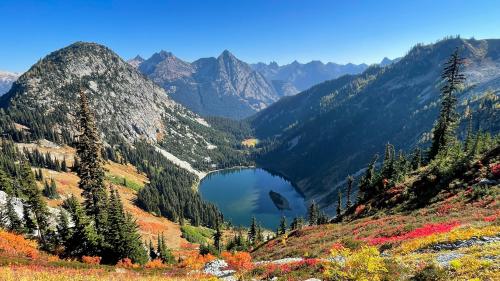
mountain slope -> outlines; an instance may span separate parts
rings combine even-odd
[[[146,60],[139,55],[138,55],[132,59],[128,60],[127,63],[128,63],[133,66],[133,67],[137,69],[141,63],[145,61]]]
[[[17,73],[10,72],[4,71],[0,71],[0,96],[4,94],[9,91],[12,85],[16,80],[19,76],[19,74]]]
[[[86,92],[97,119],[100,130],[106,143],[112,145],[124,142],[130,144],[139,141],[145,141],[155,146],[159,151],[176,164],[201,177],[204,171],[215,168],[225,156],[221,151],[230,149],[230,142],[225,136],[214,130],[201,118],[170,99],[163,89],[145,77],[107,48],[98,44],[78,42],[60,50],[53,52],[36,64],[18,79],[9,92],[0,99],[0,104],[13,121],[31,128],[33,138],[53,138],[57,136],[64,138],[74,135],[77,123],[75,118],[78,106],[78,93],[81,89]]]
[[[500,40],[477,40],[447,39],[432,45],[418,45],[399,61],[387,67],[372,66],[360,75],[348,75],[323,83],[292,97],[285,98],[249,119],[260,139],[273,139],[267,153],[263,154],[258,161],[262,166],[280,173],[294,181],[307,198],[328,199],[320,202],[325,206],[331,203],[336,194],[337,184],[342,182],[348,174],[354,174],[367,165],[373,154],[382,152],[385,143],[392,142],[397,148],[408,150],[427,141],[438,112],[439,86],[442,66],[454,49],[459,46],[462,54],[468,61],[465,71],[469,88],[459,95],[462,105],[467,98],[474,112],[474,127],[499,132],[500,118],[498,111],[498,81],[500,77]]]
[[[348,74],[358,74],[365,70],[368,66],[365,64],[356,65],[351,63],[344,65],[333,63],[329,63],[325,64],[320,61],[313,61],[303,64],[295,61],[290,64],[279,66],[275,61],[268,64],[262,63],[253,64],[251,65],[253,69],[263,74],[268,80],[277,80],[287,82],[291,84],[296,88],[301,91],[305,90],[316,84]]]
[[[205,116],[214,115],[240,119],[248,116],[264,108],[279,99],[279,95],[273,87],[272,83],[268,81],[259,73],[251,69],[249,65],[239,60],[226,49],[218,58],[205,58],[189,63],[181,60],[170,53],[163,51],[155,54],[140,65],[138,69],[145,75],[164,88],[174,100],[184,105],[195,112]]]

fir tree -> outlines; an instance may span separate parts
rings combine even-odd
[[[411,167],[414,171],[415,170],[419,168],[420,168],[421,164],[422,157],[421,154],[421,149],[418,147],[416,147],[413,152],[411,163]]]
[[[250,228],[248,232],[248,239],[251,244],[254,244],[257,236],[257,222],[255,217],[253,215],[251,222]]]
[[[0,190],[6,192],[7,194],[11,194],[13,193],[11,180],[5,171],[0,167]]]
[[[67,245],[68,241],[72,238],[73,232],[71,228],[70,227],[68,215],[66,210],[60,208],[59,213],[57,219],[57,231],[59,243],[63,245]]]
[[[216,231],[213,236],[214,242],[214,246],[219,254],[221,252],[223,248],[222,242],[223,232],[222,228],[219,222],[217,222],[216,227]]]
[[[44,187],[43,192],[44,196],[45,196],[50,199],[54,199],[59,198],[59,196],[57,192],[56,184],[54,180],[55,179],[51,179],[51,183],[49,184],[46,180],[44,183]]]
[[[281,216],[279,227],[279,234],[282,235],[286,234],[287,227],[286,218],[285,216]]]
[[[313,200],[309,207],[308,211],[308,215],[309,225],[312,226],[317,224],[318,217],[319,213],[319,209],[317,205],[314,200]]]
[[[352,188],[354,180],[354,176],[353,178],[350,174],[347,178],[347,188],[346,209],[349,209],[352,205],[351,196]]]
[[[77,173],[80,179],[79,183],[79,187],[83,190],[82,195],[85,200],[85,208],[87,215],[94,220],[96,230],[99,235],[104,235],[106,224],[107,196],[104,184],[104,175],[103,160],[101,154],[101,145],[100,140],[95,123],[94,117],[90,110],[87,97],[83,91],[80,94],[80,112],[79,116],[80,124],[80,134],[76,145],[79,162]]]
[[[61,171],[66,172],[68,171],[66,159],[64,156],[63,159],[61,163]]]
[[[47,241],[45,235],[48,229],[48,209],[45,202],[42,197],[42,195],[36,184],[34,176],[30,166],[27,162],[23,161],[21,164],[20,179],[20,183],[22,191],[26,198],[25,203],[25,210],[33,216],[33,220],[36,225],[36,229],[38,232],[38,236],[43,247]]]
[[[376,153],[366,169],[365,174],[362,178],[359,184],[358,201],[363,199],[371,195],[373,191],[369,189],[373,186],[375,175],[375,166],[377,159],[378,161],[378,156]]]
[[[84,255],[90,256],[94,256],[99,253],[98,236],[93,226],[91,221],[80,204],[74,196],[73,196],[63,201],[63,206],[69,213],[72,221],[74,225],[71,230],[72,234],[65,244],[65,256],[72,257],[80,257]]]
[[[150,239],[149,241],[149,254],[150,260],[154,260],[158,258],[157,252],[156,251],[153,245],[153,243]]]
[[[442,151],[454,141],[455,137],[455,129],[458,117],[455,109],[457,101],[455,94],[463,84],[465,80],[465,76],[461,73],[464,60],[459,56],[458,47],[446,63],[441,77],[444,81],[444,84],[441,89],[441,107],[439,117],[433,131],[433,137],[431,147],[429,153],[429,159],[434,159],[438,153]]]
[[[159,234],[158,237],[158,248],[157,252],[160,259],[165,263],[171,264],[175,262],[175,259],[170,250],[167,246],[165,242],[164,236],[162,233],[161,238]]]

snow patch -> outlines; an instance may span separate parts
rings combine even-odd
[[[160,153],[176,165],[194,174],[200,179],[201,179],[206,176],[207,173],[199,171],[193,168],[190,163],[180,159],[174,155],[161,148],[157,146],[155,146],[155,150]]]

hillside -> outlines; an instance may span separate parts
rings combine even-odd
[[[285,98],[248,119],[265,149],[257,160],[260,165],[290,178],[305,195],[309,199],[316,199],[325,207],[335,201],[337,188],[348,174],[358,175],[375,153],[381,154],[384,144],[389,142],[409,153],[416,146],[425,146],[428,142],[432,127],[438,113],[439,90],[442,65],[457,46],[466,60],[465,73],[467,77],[467,87],[459,93],[460,112],[468,104],[472,111],[474,129],[480,128],[494,133],[499,131],[498,94],[500,71],[500,40],[467,40],[456,38],[443,40],[432,45],[418,45],[413,48],[399,61],[386,67],[372,66],[359,75],[348,75],[322,83],[295,96]]]

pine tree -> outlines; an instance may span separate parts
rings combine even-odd
[[[64,156],[63,159],[61,163],[61,171],[66,172],[68,171],[67,166],[66,158]]]
[[[216,231],[213,236],[214,242],[214,246],[219,254],[220,252],[221,254],[223,247],[222,243],[223,231],[219,222],[220,221],[217,221],[216,226]]]
[[[104,235],[106,230],[106,224],[107,196],[104,184],[104,175],[103,160],[101,154],[101,145],[100,140],[95,123],[93,115],[90,110],[87,97],[83,91],[80,94],[80,134],[76,145],[79,162],[77,173],[80,179],[79,183],[79,187],[83,190],[82,195],[85,200],[85,208],[87,215],[94,220],[96,230],[99,235]]]
[[[58,239],[61,245],[66,245],[71,238],[73,234],[72,230],[70,227],[68,215],[67,211],[63,209],[60,209],[59,212],[57,219],[57,229]]]
[[[395,171],[395,154],[394,147],[392,144],[388,143],[386,145],[384,159],[382,169],[382,177],[388,180],[393,178]]]
[[[314,200],[313,200],[309,207],[308,211],[308,215],[309,225],[312,226],[317,224],[318,217],[319,213],[319,209],[317,205]]]
[[[362,178],[359,184],[358,201],[359,201],[366,198],[372,194],[374,190],[370,190],[374,182],[375,174],[375,166],[376,162],[378,159],[378,154],[375,154],[371,161],[366,169],[365,174]]]
[[[433,137],[431,147],[429,153],[429,159],[434,159],[438,153],[442,151],[454,141],[455,137],[455,129],[458,117],[455,109],[457,101],[454,93],[458,91],[465,81],[465,76],[461,73],[464,60],[459,55],[458,48],[457,48],[446,63],[441,77],[444,81],[444,85],[441,89],[441,107],[439,117],[433,131]]]
[[[38,237],[43,247],[47,242],[45,235],[47,233],[49,224],[48,223],[48,209],[45,202],[42,197],[42,195],[36,184],[34,176],[30,166],[27,162],[23,161],[21,164],[20,179],[19,179],[23,194],[26,196],[25,205],[25,212],[27,211],[33,216],[33,220],[36,225],[36,229],[38,232]]]
[[[11,180],[8,176],[6,172],[0,167],[0,190],[5,192],[8,194],[12,194],[13,192]]]
[[[71,230],[72,234],[65,244],[65,256],[70,257],[80,257],[84,255],[90,256],[94,256],[98,254],[100,249],[98,243],[99,239],[94,227],[93,226],[91,221],[80,204],[74,196],[73,196],[63,201],[63,206],[69,213],[72,221],[74,225]]]
[[[338,190],[337,207],[336,211],[337,215],[337,217],[340,217],[342,210],[342,194],[340,190]]]
[[[418,147],[416,147],[413,152],[411,163],[411,167],[414,171],[415,170],[419,168],[420,168],[421,164],[422,157],[421,154],[421,149]]]
[[[45,196],[50,199],[54,199],[59,198],[59,196],[57,192],[56,184],[54,180],[55,179],[51,179],[51,183],[49,184],[46,180],[44,183],[44,187],[43,192],[44,196]]]
[[[156,251],[153,245],[153,243],[150,239],[149,241],[149,254],[150,260],[154,260],[158,258],[157,252]]]
[[[286,218],[285,216],[281,216],[279,227],[279,234],[282,235],[286,234],[287,227]]]
[[[351,196],[352,188],[354,180],[354,177],[350,175],[347,178],[347,188],[346,209],[349,209],[352,205]]]
[[[257,222],[255,217],[253,215],[251,222],[250,228],[248,232],[248,239],[251,244],[254,244],[257,236]]]
[[[175,259],[170,250],[166,245],[163,233],[162,232],[161,238],[159,234],[158,237],[158,248],[157,252],[160,259],[165,263],[171,264],[175,262]]]

